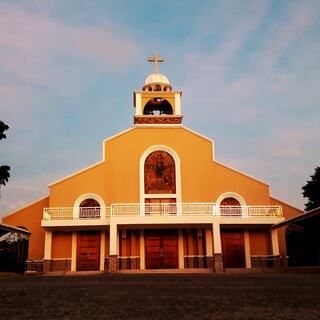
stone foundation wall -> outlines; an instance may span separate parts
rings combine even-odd
[[[213,268],[214,266],[214,261],[213,256],[184,256],[184,267],[185,269],[192,268]]]
[[[118,268],[118,263],[117,265],[118,258],[117,260],[118,256],[116,255],[111,255],[109,256],[108,269],[107,269],[110,273],[114,273],[117,272]]]
[[[71,271],[71,259],[59,259],[57,260],[27,260],[26,263],[26,272],[37,272],[41,273],[42,272],[59,271],[63,271],[63,272],[67,271]]]
[[[214,271],[217,273],[223,273],[224,271],[223,260],[222,255],[221,253],[217,253],[213,255],[214,265]]]
[[[251,267],[254,268],[261,268],[266,269],[264,268],[274,269],[278,269],[281,267],[285,267],[285,265],[286,261],[282,262],[281,261],[281,257],[277,255],[276,256],[272,255],[267,255],[269,256],[251,256]]]
[[[39,273],[43,272],[43,260],[27,260],[26,263],[26,272],[35,272]]]
[[[118,270],[136,270],[140,269],[140,257],[118,257],[117,262],[117,264]]]
[[[71,271],[71,259],[59,259],[55,260],[44,260],[43,263],[43,272],[57,271],[61,271],[65,272],[67,271]]]

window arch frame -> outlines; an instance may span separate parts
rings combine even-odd
[[[140,158],[139,167],[139,184],[140,200],[140,204],[145,204],[145,199],[154,198],[175,198],[177,203],[181,203],[181,178],[180,163],[180,159],[177,153],[171,148],[167,146],[163,145],[153,145],[144,151]],[[146,194],[145,191],[144,180],[145,176],[144,167],[145,161],[149,155],[156,151],[163,151],[168,153],[173,158],[175,165],[176,194]]]
[[[237,200],[240,204],[242,215],[244,214],[246,210],[242,210],[247,206],[245,199],[239,194],[235,192],[225,192],[219,196],[216,201],[217,214],[220,215],[220,206],[222,201],[227,198],[233,198]]]
[[[105,203],[102,197],[97,194],[93,193],[87,193],[80,195],[75,201],[73,207],[73,218],[78,219],[79,219],[80,207],[80,205],[84,200],[89,199],[93,199],[97,201],[99,203],[100,207],[101,217],[99,218],[104,218],[106,217],[105,212],[106,208]]]

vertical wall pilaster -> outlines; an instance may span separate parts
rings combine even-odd
[[[222,253],[221,237],[220,230],[220,224],[218,223],[214,223],[213,225],[213,229],[214,247],[214,268],[216,273],[220,273],[224,272],[223,262]]]
[[[76,271],[76,267],[77,251],[77,232],[73,231],[75,232],[72,232],[72,241],[71,258],[71,271]]]
[[[207,228],[205,230],[206,252],[207,268],[213,269],[214,267],[213,249],[213,243],[212,230]]]
[[[271,244],[272,254],[278,256],[279,254],[279,248],[278,233],[277,229],[271,229]]]
[[[183,236],[183,232],[180,228],[178,231],[178,252],[179,256],[178,265],[179,269],[183,269],[184,267],[184,251]]]
[[[51,260],[52,256],[51,254],[52,246],[52,232],[50,231],[45,231],[45,238],[44,255],[44,260]]]
[[[109,250],[109,272],[112,273],[117,272],[117,268],[118,248],[118,243],[119,245],[118,238],[120,238],[116,235],[118,235],[117,224],[115,223],[110,219],[110,231]]]
[[[103,230],[101,231],[100,248],[100,271],[104,271],[105,259],[105,230]]]
[[[250,246],[250,242],[249,231],[248,230],[244,230],[244,240],[245,258],[246,268],[251,268],[251,259]]]
[[[218,223],[214,223],[213,225],[213,229],[214,247],[214,253],[217,254],[222,254],[221,238],[220,229],[220,224]]]
[[[111,223],[111,220],[110,222],[110,233],[109,250],[109,255],[116,255],[118,254],[118,250],[117,246],[118,242],[117,231],[117,224],[115,223]]]
[[[144,231],[142,228],[140,231],[140,269],[143,270],[145,269],[145,244]]]

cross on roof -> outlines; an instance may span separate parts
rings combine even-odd
[[[150,62],[154,62],[154,73],[157,74],[158,72],[158,62],[164,62],[164,58],[163,57],[159,57],[157,52],[155,49],[154,54],[154,56],[146,59],[148,60],[146,61]]]

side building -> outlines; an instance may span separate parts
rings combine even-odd
[[[3,222],[25,227],[32,233],[29,242],[28,270],[59,271],[74,271],[95,270],[115,272],[119,270],[170,269],[206,268],[220,272],[227,268],[247,268],[260,267],[266,262],[274,264],[286,256],[284,232],[271,227],[303,212],[270,196],[268,184],[216,161],[213,141],[183,126],[181,107],[181,92],[173,90],[169,80],[155,68],[155,73],[148,76],[142,90],[134,92],[134,126],[104,141],[102,161],[53,183],[49,184],[49,196],[4,217]]]

